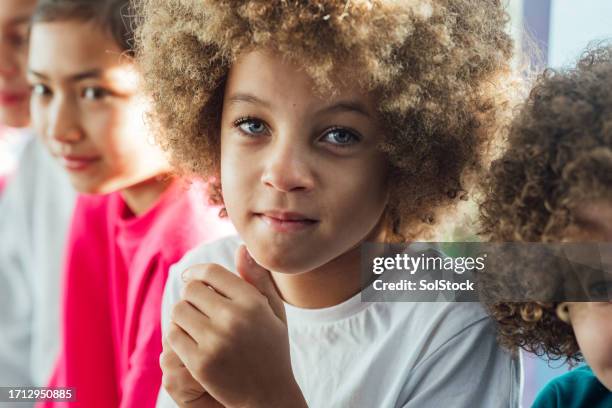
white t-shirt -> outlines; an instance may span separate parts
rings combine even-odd
[[[421,302],[362,302],[360,293],[341,304],[324,309],[303,309],[286,304],[292,366],[295,377],[310,408],[355,407],[415,407],[470,407],[518,407],[520,398],[521,370],[519,358],[510,355],[498,346],[493,323],[478,303]],[[199,246],[186,254],[182,260],[171,268],[163,300],[163,327],[167,327],[172,306],[178,301],[182,283],[181,272],[194,264],[217,263],[234,272],[234,254],[240,243],[238,237],[230,237],[216,242]],[[158,408],[175,407],[174,402],[162,388],[158,401]]]
[[[6,128],[0,125],[0,176],[8,174],[15,170],[19,158],[24,148],[33,136],[22,131],[10,128]]]
[[[19,159],[19,167],[0,198],[0,386],[45,386],[51,372],[59,345],[59,322],[61,274],[65,241],[75,199],[75,194],[64,171],[57,165],[37,138],[32,137],[27,143]]]

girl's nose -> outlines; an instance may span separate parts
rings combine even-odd
[[[51,110],[46,135],[47,137],[63,143],[74,143],[83,139],[84,135],[78,123],[75,119],[75,113],[74,108],[64,101],[58,101]]]
[[[270,152],[269,159],[262,174],[261,180],[265,185],[282,192],[310,191],[314,186],[314,177],[312,169],[308,163],[307,154],[304,147],[278,142],[276,146],[272,146]]]

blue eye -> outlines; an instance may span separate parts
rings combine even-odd
[[[255,136],[263,134],[268,130],[264,122],[260,120],[249,118],[244,118],[240,119],[234,123],[234,126],[240,129],[244,134],[251,135]]]
[[[323,136],[323,141],[337,146],[343,147],[352,145],[360,141],[360,137],[353,132],[346,129],[340,128],[335,128],[326,132]]]

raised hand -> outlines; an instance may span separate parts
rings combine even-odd
[[[187,270],[183,276],[186,281],[181,300],[174,306],[171,318],[173,322],[168,332],[168,343],[192,376],[212,398],[227,407],[305,407],[306,403],[292,373],[289,349],[289,342],[283,302],[268,271],[254,261],[242,245],[236,252],[236,266],[241,278],[216,264],[198,265]]]
[[[163,351],[160,357],[160,364],[163,373],[162,380],[162,384],[164,388],[173,399],[180,407],[199,408],[218,408],[223,406],[213,399],[194,378],[170,346],[166,338],[163,338]],[[181,328],[174,328],[179,330]]]

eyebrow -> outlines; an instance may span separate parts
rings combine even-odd
[[[68,82],[78,82],[86,79],[97,78],[101,78],[101,70],[97,69],[85,71],[68,76]],[[37,77],[48,80],[50,78],[43,74],[30,69],[29,73]]]
[[[366,107],[361,103],[357,101],[341,101],[330,106],[326,107],[316,113],[329,113],[352,112],[357,113],[372,119],[372,116]]]
[[[322,108],[315,113],[315,115],[345,112],[352,112],[360,114],[368,118],[372,118],[371,114],[365,106],[365,105],[358,101],[348,100],[346,101],[341,101],[329,106]],[[271,107],[270,103],[255,96],[254,95],[241,93],[233,95],[228,98],[228,103],[238,103],[243,102],[257,105],[261,105],[267,108]]]
[[[228,98],[228,102],[233,104],[242,102],[257,105],[261,105],[270,109],[271,105],[270,103],[258,98],[255,96],[248,94],[240,93],[232,95]]]

